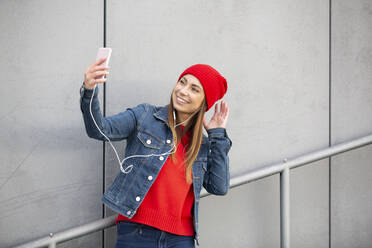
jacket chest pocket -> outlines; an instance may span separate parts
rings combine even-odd
[[[137,136],[137,137],[144,146],[148,148],[153,149],[160,150],[160,149],[164,142],[159,138],[154,135],[151,134],[144,131],[138,131]]]

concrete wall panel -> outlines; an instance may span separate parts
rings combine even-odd
[[[359,0],[355,1],[336,0],[332,5],[332,96],[332,130],[332,145],[348,140],[357,138],[371,133],[372,123],[372,7],[372,1]],[[332,158],[331,177],[331,247],[372,247],[372,242],[372,190],[371,186],[372,170],[372,147],[369,145]]]
[[[85,70],[95,56],[92,52],[102,44],[102,24],[103,14],[101,1],[0,1],[0,47],[1,55],[0,64],[2,79],[0,86],[0,218],[0,247],[8,247],[47,235],[51,232],[56,232],[98,219],[102,216],[102,207],[100,200],[102,189],[102,144],[87,137],[79,105],[79,89],[83,79]],[[62,247],[93,247],[101,242],[100,232],[77,240],[65,243]]]
[[[144,102],[160,105],[169,103],[170,95],[180,73],[190,65],[198,63],[210,64],[226,77],[229,87],[224,99],[231,109],[227,129],[234,144],[229,154],[231,176],[329,146],[329,138],[333,144],[368,134],[371,129],[372,96],[371,75],[372,4],[368,1],[331,1],[300,1],[296,0],[276,1],[174,1],[114,1],[107,1],[106,46],[113,48],[106,90],[106,114],[111,115]],[[94,62],[97,48],[103,46],[103,1],[34,1],[1,1],[0,6],[1,53],[0,66],[4,80],[0,87],[0,212],[0,247],[7,247],[101,218],[102,214],[102,183],[109,187],[119,170],[119,164],[111,147],[107,142],[105,153],[105,179],[102,174],[103,158],[102,142],[90,139],[86,134],[79,106],[79,89],[87,66]],[[370,145],[332,158],[330,175],[328,158],[291,171],[291,245],[295,247],[328,247],[330,234],[332,247],[369,247],[372,243],[370,232],[372,220],[369,213],[372,197],[370,190],[371,158]],[[200,205],[200,233],[201,247],[280,247],[280,175],[275,175],[231,190],[228,195],[203,198]],[[101,231],[64,243],[58,247],[102,247]],[[116,226],[105,230],[104,247],[114,247],[116,239]],[[122,161],[126,142],[114,142]],[[330,9],[332,19],[331,64],[329,68]],[[100,84],[100,103],[103,111],[103,86]],[[105,216],[118,214],[105,207]],[[331,210],[331,231],[327,226]],[[213,107],[207,114],[207,119],[213,115]]]
[[[224,99],[229,104],[230,114],[227,128],[234,145],[229,153],[232,177],[239,173],[322,147],[326,147],[328,143],[328,86],[328,17],[328,3],[323,1],[259,1],[164,1],[155,5],[150,1],[110,1],[108,5],[107,34],[107,45],[113,49],[109,79],[106,86],[108,99],[107,110],[108,115],[114,114],[143,102],[161,105],[167,104],[178,77],[186,67],[198,63],[206,63],[212,65],[226,77],[229,87]],[[233,232],[224,233],[224,241],[218,242],[212,237],[221,237],[223,231],[237,223],[235,218],[229,219],[236,212],[222,211],[241,204],[240,200],[249,201],[249,195],[242,193],[241,199],[228,200],[221,197],[219,208],[210,208],[213,204],[199,206],[202,213],[208,212],[212,216],[220,216],[217,220],[200,215],[202,247],[226,247],[227,244],[237,246],[280,247],[278,227],[279,209],[262,223],[260,217],[266,216],[265,202],[255,201],[247,205],[248,213],[256,211],[257,218],[253,220],[244,212],[240,212],[239,219],[246,219],[248,224]],[[319,212],[318,222],[303,228],[296,226],[307,220],[298,215],[293,223],[293,238],[300,232],[304,237],[300,240],[293,239],[296,244],[311,243],[313,236],[319,234],[315,244],[326,245],[328,228],[324,223],[329,217],[323,206],[328,203],[326,190],[319,195],[313,194],[314,210]],[[304,170],[312,174],[321,173],[321,178],[311,176],[313,183],[327,189],[329,182],[323,178],[328,175],[326,168],[311,168],[297,171],[293,187],[310,177]],[[107,146],[106,171],[107,181],[111,181],[119,166],[111,147]],[[265,196],[270,205],[277,207],[278,194],[268,191]],[[252,238],[236,241],[236,233],[249,233]],[[293,202],[298,202],[307,197],[294,190]],[[268,180],[264,186],[278,189],[279,183]],[[211,228],[222,219],[225,226],[217,230]],[[261,233],[256,226],[261,226],[263,230],[276,230],[276,233]],[[111,232],[107,238],[107,242],[116,238]],[[124,158],[124,146],[120,142],[119,146]],[[207,114],[208,119],[214,114],[212,108]],[[107,215],[116,214],[108,210]]]

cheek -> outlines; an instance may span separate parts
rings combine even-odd
[[[176,99],[175,92],[173,92],[172,97],[172,101],[175,101]]]
[[[193,103],[194,101],[195,105],[199,106],[202,102],[203,101],[203,97],[200,95],[195,95],[193,98]]]
[[[175,87],[174,87],[173,91],[173,95],[175,95],[177,91],[178,93],[179,90],[177,86]]]
[[[176,94],[177,89],[175,88],[174,88],[172,93],[172,97],[174,97]]]

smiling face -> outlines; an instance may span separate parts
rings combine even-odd
[[[196,77],[191,74],[185,74],[177,83],[173,90],[172,95],[172,100],[174,108],[177,110],[178,117],[181,121],[185,120],[188,116],[196,111],[201,105],[204,99],[204,90],[201,83]]]

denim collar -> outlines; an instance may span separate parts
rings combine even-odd
[[[169,128],[168,117],[168,112],[169,104],[168,104],[164,106],[159,107],[161,108],[153,114],[155,117],[163,121]],[[207,137],[203,134],[202,140],[202,144],[206,143],[207,139]]]
[[[153,115],[167,124],[167,126],[169,126],[168,121],[168,110],[169,104],[168,104],[164,106],[161,106],[159,110],[154,113]]]

